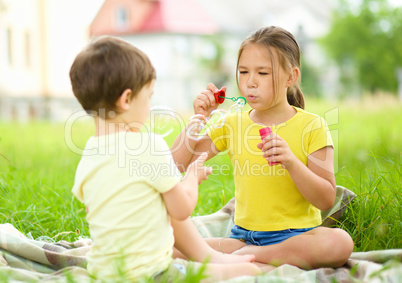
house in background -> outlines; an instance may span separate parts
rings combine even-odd
[[[208,81],[208,75],[201,72],[200,61],[211,48],[211,43],[206,39],[211,35],[218,32],[218,27],[215,22],[195,0],[163,0],[159,1],[129,0],[106,0],[91,24],[90,29],[91,36],[110,35],[119,37],[131,43],[146,53],[155,67],[157,74],[153,103],[168,106],[179,112],[191,110],[192,101],[197,91],[204,89]]]
[[[84,1],[74,0],[65,1],[61,0],[0,0],[0,119],[26,121],[32,118],[62,120],[70,114],[72,110],[80,108],[72,94],[68,74],[72,62],[75,56],[89,40],[89,25],[101,4],[102,0],[88,0]]]
[[[75,56],[92,38],[102,35],[112,35],[130,42],[148,54],[157,71],[157,81],[152,104],[169,106],[179,112],[191,112],[193,99],[210,81],[219,86],[224,85],[228,86],[228,96],[237,95],[237,87],[234,79],[238,47],[247,34],[261,26],[272,25],[282,26],[294,34],[302,46],[305,56],[318,67],[327,65],[320,50],[314,42],[316,38],[326,33],[330,23],[331,7],[328,0],[285,0],[281,1],[259,0],[248,1],[214,0],[68,0],[0,0],[0,118],[26,121],[32,118],[49,118],[53,120],[64,120],[75,111],[81,109],[72,93],[68,73]],[[330,68],[324,67],[322,74],[327,89],[337,91],[327,85],[332,81],[336,81],[336,75],[328,75]]]

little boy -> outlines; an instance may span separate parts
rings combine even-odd
[[[127,42],[111,37],[101,37],[78,54],[70,70],[70,77],[74,94],[84,109],[94,117],[96,130],[95,135],[89,139],[78,167],[72,192],[86,206],[89,228],[93,244],[87,258],[89,272],[99,277],[113,279],[118,273],[134,280],[144,277],[152,277],[167,270],[174,273],[184,272],[188,262],[171,259],[176,236],[176,246],[186,257],[204,261],[207,257],[213,262],[221,262],[233,264],[207,264],[206,272],[211,280],[219,280],[242,275],[256,275],[260,271],[252,262],[253,256],[218,255],[193,231],[186,237],[187,231],[180,229],[182,222],[188,220],[198,200],[198,185],[211,174],[212,169],[202,166],[207,156],[203,155],[191,165],[183,179],[173,160],[168,146],[160,136],[140,131],[149,114],[150,102],[156,77],[154,68],[145,54]],[[195,269],[200,268],[200,264],[192,263]]]

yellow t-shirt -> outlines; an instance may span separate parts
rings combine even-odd
[[[91,137],[88,141],[77,169],[74,186],[72,192],[88,209],[87,219],[93,244],[87,257],[88,261],[88,271],[103,278],[112,278],[117,271],[117,267],[123,271],[128,271],[128,276],[133,279],[146,275],[150,276],[166,269],[170,265],[174,239],[171,224],[161,194],[170,190],[181,180],[181,175],[174,163],[169,148],[163,139],[159,136],[141,133],[122,132],[98,137]]]
[[[295,185],[288,172],[279,165],[269,166],[268,162],[262,157],[263,153],[256,145],[262,141],[258,130],[266,126],[252,122],[249,115],[250,111],[237,113],[227,117],[223,127],[219,128],[209,127],[208,134],[218,150],[223,151],[227,150],[232,163],[235,186],[235,224],[249,230],[258,231],[275,231],[288,229],[307,228],[318,226],[322,223],[320,211],[306,200],[301,194]],[[329,130],[324,119],[316,115],[307,112],[294,106],[297,112],[292,118],[285,122],[271,127],[272,131],[285,140],[294,154],[299,159],[307,166],[307,156],[324,147],[333,145]]]

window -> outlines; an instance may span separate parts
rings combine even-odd
[[[126,29],[128,27],[129,23],[129,13],[128,8],[120,6],[122,7],[117,7],[116,12],[116,20],[115,22],[117,29],[122,30]]]
[[[10,66],[13,64],[13,54],[12,41],[13,37],[11,27],[7,28],[7,50],[8,62]]]
[[[30,34],[27,30],[24,35],[25,53],[25,65],[28,67],[32,66],[31,65],[31,45],[30,47],[31,43],[31,39]]]

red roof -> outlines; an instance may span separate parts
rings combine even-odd
[[[211,34],[217,32],[217,26],[215,23],[194,0],[105,0],[104,4],[101,8],[90,27],[91,35],[114,34],[128,34],[158,32],[179,33],[206,34]],[[124,7],[128,12],[129,23],[124,29],[116,26],[116,11],[118,7]]]

